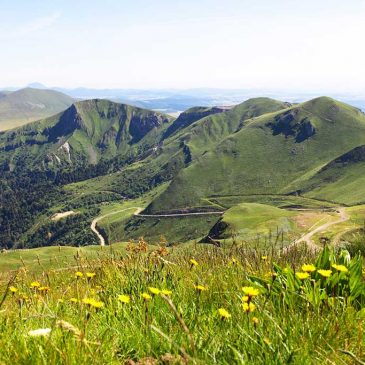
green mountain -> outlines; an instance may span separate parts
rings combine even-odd
[[[107,160],[116,156],[123,157],[135,155],[139,156],[146,153],[154,147],[157,136],[167,127],[172,118],[163,114],[126,105],[114,103],[106,100],[90,100],[75,103],[63,112],[49,118],[0,134],[0,163],[6,163],[13,170],[21,166],[21,168],[46,170],[83,167],[96,164],[102,160]]]
[[[0,203],[0,225],[2,217],[1,211],[23,196],[24,204],[19,205],[17,214],[22,217],[22,210],[32,209],[31,213],[27,211],[27,228],[12,225],[14,213],[10,211],[2,215],[8,231],[22,232],[10,239],[14,242],[20,236],[23,242],[44,242],[48,244],[75,242],[88,243],[92,235],[88,228],[91,218],[97,216],[106,202],[118,205],[122,198],[130,199],[128,214],[115,215],[109,225],[101,225],[106,238],[115,241],[143,236],[157,239],[161,235],[180,240],[202,237],[219,228],[213,237],[226,237],[227,233],[223,226],[239,227],[240,232],[254,235],[256,222],[260,223],[262,232],[271,231],[277,225],[288,231],[295,225],[290,212],[280,210],[297,204],[319,208],[346,204],[351,205],[363,202],[365,194],[365,116],[360,110],[326,97],[320,97],[301,104],[291,104],[267,98],[250,99],[230,109],[197,107],[188,110],[175,119],[160,113],[104,100],[93,100],[77,102],[61,113],[10,131],[0,133],[0,167],[5,177],[1,182],[7,195]],[[40,221],[60,210],[75,210],[81,213],[68,217],[69,223]],[[209,212],[213,210],[226,211],[219,227],[219,214],[208,216],[163,217],[178,212]],[[135,207],[145,208],[142,216],[132,216]],[[48,199],[42,195],[46,185],[53,195]],[[28,186],[34,186],[33,197],[27,196]],[[265,208],[268,216],[262,220],[258,219]],[[241,220],[241,216],[250,214],[254,219]],[[70,234],[71,226],[78,233]],[[43,186],[37,183],[41,176]],[[274,206],[278,209],[269,209],[267,205]]]
[[[239,194],[243,195],[254,194],[286,194],[298,192],[308,184],[308,180],[312,178],[325,166],[342,155],[365,143],[365,115],[359,110],[329,98],[322,97],[297,105],[291,106],[283,110],[244,120],[237,128],[229,133],[220,133],[220,139],[214,138],[213,148],[205,149],[206,144],[212,141],[212,133],[201,135],[198,143],[187,138],[185,134],[180,137],[193,152],[192,162],[188,167],[180,171],[164,193],[149,206],[148,212],[156,212],[189,207],[198,207],[202,205],[202,199],[210,196]],[[232,110],[231,112],[222,114],[219,126],[232,126],[232,114],[238,110]],[[213,127],[213,123],[204,119],[194,126],[195,131],[205,123],[209,122],[209,128]],[[321,198],[320,189],[315,195]]]
[[[17,127],[33,121],[48,117],[68,108],[74,101],[71,97],[59,92],[51,90],[44,90],[32,88],[27,88],[11,92],[0,92],[0,130],[5,130]]]
[[[365,198],[364,190],[365,182],[365,144],[353,149],[330,162],[323,167],[307,181],[303,185],[302,189],[303,193],[312,198],[319,198],[349,205],[360,204],[365,204]]]
[[[214,114],[221,113],[227,109],[220,107],[193,107],[180,114],[179,116],[166,131],[163,136],[164,139],[167,138],[181,130],[187,127],[196,121],[210,115]]]

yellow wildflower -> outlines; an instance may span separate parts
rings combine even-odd
[[[250,297],[248,296],[243,296],[242,298],[242,302],[248,302],[250,299]]]
[[[148,295],[150,294],[144,292],[144,293],[141,294],[142,298],[146,301],[148,301],[152,299],[151,295]]]
[[[78,299],[73,297],[71,299],[70,297],[70,302],[74,303],[78,303]]]
[[[302,267],[302,271],[304,272],[308,272],[310,273],[315,271],[316,269],[316,267],[314,265],[310,264],[303,264]]]
[[[85,304],[95,308],[98,309],[102,308],[104,305],[104,303],[91,298],[85,298],[81,301]]]
[[[153,295],[157,295],[160,294],[160,290],[158,288],[152,287],[148,287],[148,289]]]
[[[264,261],[266,261],[268,258],[268,256],[263,256],[260,258]]]
[[[36,288],[40,287],[40,283],[36,281],[35,281],[31,283],[30,286],[32,288]]]
[[[308,278],[309,276],[310,278],[310,274],[307,272],[297,272],[296,275],[298,279],[303,280]]]
[[[231,315],[227,310],[223,308],[219,308],[218,310],[219,316],[220,314],[221,319],[227,319],[231,317]]]
[[[253,317],[252,320],[252,322],[255,324],[253,325],[257,325],[259,323],[259,319],[257,317]]]
[[[160,294],[164,295],[169,296],[172,294],[172,291],[166,289],[162,289],[160,292]]]
[[[194,287],[198,292],[207,291],[207,288],[202,285],[194,285]]]
[[[80,278],[83,277],[83,273],[79,271],[77,271],[76,273],[75,271],[75,276],[76,278]]]
[[[87,272],[86,275],[86,277],[90,279],[94,277],[95,277],[96,274],[92,272]]]
[[[318,270],[318,273],[322,276],[326,278],[330,277],[332,273],[332,271],[330,270],[325,270],[321,269],[323,270]]]
[[[92,300],[91,298],[85,298],[81,300],[83,301],[82,302],[85,304],[90,304]]]
[[[130,302],[130,296],[126,295],[119,295],[118,298],[119,301],[125,304],[131,303]]]
[[[348,269],[343,265],[339,265],[333,264],[332,267],[336,270],[340,272],[344,272],[344,273],[348,272]]]
[[[104,307],[104,303],[100,301],[96,301],[96,300],[92,302],[91,305],[93,307],[97,309],[99,309],[103,307]]]
[[[245,295],[249,297],[253,297],[259,295],[259,290],[251,286],[245,286],[247,287],[242,287],[242,289]]]
[[[192,266],[198,266],[199,265],[197,261],[194,259],[190,259],[190,264],[191,262]]]
[[[38,291],[46,293],[51,289],[47,286],[42,286],[38,288]]]
[[[254,303],[251,302],[247,303],[249,302],[244,302],[242,305],[243,309],[246,313],[250,313],[254,311],[256,307]]]
[[[12,286],[10,286],[9,289],[9,291],[13,293],[13,294],[17,292],[18,290],[16,287]]]

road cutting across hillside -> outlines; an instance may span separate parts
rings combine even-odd
[[[144,209],[140,207],[130,207],[124,209],[112,212],[109,213],[98,217],[93,220],[90,227],[92,231],[96,234],[100,242],[101,247],[102,246],[105,246],[105,240],[104,238],[97,229],[97,227],[96,226],[99,221],[107,217],[123,212],[128,210],[135,209],[135,211],[134,215],[135,215],[142,211]]]
[[[128,210],[135,209],[134,216],[144,218],[157,218],[180,217],[192,216],[215,215],[221,215],[225,212],[221,211],[203,212],[190,212],[182,213],[160,214],[139,214],[144,209],[140,207],[130,207],[124,209],[112,212],[98,217],[93,220],[90,227],[92,231],[96,234],[100,242],[100,246],[105,246],[105,239],[100,233],[97,228],[97,223],[101,220],[105,218]]]

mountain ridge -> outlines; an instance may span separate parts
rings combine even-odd
[[[229,135],[212,150],[178,174],[167,189],[159,198],[160,202],[154,200],[147,210],[156,213],[161,209],[182,207],[193,202],[198,202],[201,197],[223,193],[290,193],[300,189],[300,180],[293,186],[289,185],[317,166],[321,166],[351,149],[363,144],[365,140],[365,116],[355,108],[347,106],[328,98],[316,98],[313,102],[292,106],[286,109],[254,118],[246,122],[246,125],[234,134]],[[303,120],[309,121],[316,132],[308,134],[307,138],[298,140],[296,135],[283,133],[278,133],[272,129],[273,125],[279,125],[283,120],[294,128],[301,124]],[[191,186],[199,186],[199,192],[195,189],[188,189],[188,180]],[[323,107],[327,107],[327,112],[324,116],[322,111]],[[199,178],[199,176],[211,177],[213,180]],[[285,119],[289,113],[293,113],[292,118]],[[241,164],[246,167],[244,171],[239,168]]]
[[[365,200],[365,159],[364,155],[365,135],[365,115],[357,109],[327,97],[320,97],[300,104],[292,104],[268,98],[249,99],[229,109],[199,107],[187,110],[181,118],[174,119],[162,113],[99,99],[76,102],[64,112],[10,131],[0,133],[0,168],[9,176],[40,174],[47,182],[67,191],[70,183],[82,182],[80,190],[88,190],[88,201],[95,201],[95,190],[86,188],[90,185],[103,194],[112,194],[112,199],[136,199],[151,194],[144,204],[144,215],[116,221],[112,229],[124,239],[135,238],[139,235],[152,235],[158,224],[161,234],[169,224],[146,218],[160,213],[209,211],[226,209],[218,202],[225,197],[237,197],[227,207],[246,202],[244,197],[252,196],[249,202],[267,202],[254,196],[299,196],[303,201],[310,198],[340,204],[357,204]],[[193,237],[196,223],[199,227],[199,232],[213,221],[208,218],[185,218],[188,227],[178,226],[179,237]],[[75,205],[63,202],[58,205],[74,209]],[[76,191],[73,200],[78,199]]]
[[[18,154],[32,154],[38,164],[40,155],[44,160],[48,155],[49,163],[56,163],[61,157],[56,155],[56,160],[50,156],[55,155],[55,151],[61,147],[67,142],[69,151],[81,154],[82,159],[95,163],[104,155],[108,159],[119,153],[126,153],[130,146],[138,145],[141,140],[151,134],[150,139],[146,138],[146,144],[150,141],[153,145],[153,135],[156,130],[163,127],[174,119],[161,113],[99,99],[84,101],[80,101],[73,104],[65,111],[40,121],[31,123],[17,129],[0,134],[0,150],[7,152],[14,151],[14,157]],[[98,158],[88,158],[88,155],[93,155]],[[34,148],[30,149],[31,146],[38,146],[38,149]],[[73,156],[68,155],[68,160]],[[8,158],[12,159],[11,154]],[[82,163],[80,167],[86,164]]]
[[[0,99],[0,130],[12,129],[31,122],[51,116],[69,107],[74,101],[74,99],[63,93],[53,90],[40,89],[27,87],[19,90],[2,93]]]

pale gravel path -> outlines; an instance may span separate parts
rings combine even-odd
[[[109,213],[98,217],[93,220],[90,227],[92,231],[96,234],[100,242],[101,247],[102,246],[105,246],[105,240],[101,234],[99,232],[96,227],[97,223],[101,220],[109,216],[117,214],[131,209],[135,209],[135,211],[134,215],[136,215],[144,209],[140,207],[130,207],[124,209],[112,212]]]
[[[225,212],[221,211],[214,211],[210,212],[206,212],[184,213],[161,214],[143,214],[135,213],[134,215],[136,216],[150,218],[170,217],[177,217],[188,216],[215,215],[221,215]]]
[[[316,234],[324,231],[331,226],[348,221],[350,217],[348,215],[343,207],[340,207],[336,209],[336,210],[339,215],[339,219],[336,220],[331,222],[326,223],[310,231],[295,241],[284,249],[285,251],[291,247],[303,242],[307,244],[308,248],[309,248],[314,251],[318,250],[320,248],[313,242],[312,237]]]
[[[91,230],[98,236],[101,246],[105,246],[105,240],[102,236],[98,231],[96,227],[97,222],[107,217],[127,210],[134,209],[136,210],[134,216],[149,218],[172,217],[208,215],[220,215],[225,212],[205,212],[187,213],[165,214],[148,215],[146,214],[138,214],[144,209],[140,207],[130,207],[103,215],[96,218],[92,221],[91,226]],[[306,243],[309,248],[316,251],[319,247],[313,242],[312,237],[316,234],[324,231],[328,228],[332,226],[349,220],[349,217],[344,208],[342,207],[336,209],[339,215],[339,219],[331,222],[326,223],[310,231],[295,241],[284,249],[286,251],[291,247],[303,242]]]
[[[98,217],[93,220],[90,227],[92,231],[96,234],[100,242],[100,246],[105,246],[105,240],[99,232],[96,227],[97,223],[101,220],[109,216],[131,209],[135,209],[134,216],[145,218],[151,218],[172,217],[180,217],[191,216],[214,215],[221,215],[225,212],[220,211],[220,212],[216,211],[212,212],[203,212],[187,213],[165,214],[158,214],[152,215],[142,214],[138,214],[144,209],[140,207],[130,207],[103,215]]]
[[[61,219],[69,216],[72,215],[78,214],[77,212],[73,211],[69,211],[65,212],[59,213],[54,214],[51,218],[52,221],[57,221]]]

